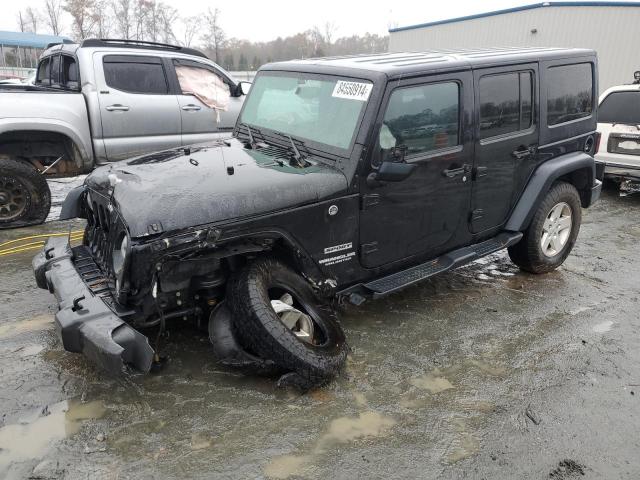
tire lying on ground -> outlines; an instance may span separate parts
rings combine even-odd
[[[229,282],[227,300],[233,313],[233,326],[241,345],[262,358],[270,360],[292,374],[284,376],[281,383],[305,387],[325,383],[338,373],[346,359],[348,349],[343,332],[332,309],[318,298],[308,282],[283,263],[273,258],[260,258],[249,264]]]
[[[22,226],[39,224],[43,223],[49,212],[51,204],[51,193],[45,178],[31,164],[10,158],[0,158],[0,228],[9,228],[15,226]]]

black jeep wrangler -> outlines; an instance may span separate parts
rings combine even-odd
[[[37,284],[55,293],[60,307],[55,320],[65,349],[85,354],[109,371],[120,371],[125,363],[147,372],[157,356],[140,329],[163,328],[172,321],[190,319],[208,327],[215,354],[227,364],[271,367],[295,384],[314,384],[331,378],[343,364],[348,347],[334,314],[337,301],[357,303],[379,297],[507,247],[512,260],[526,272],[545,273],[560,266],[573,248],[580,227],[582,210],[597,200],[601,189],[592,158],[596,125],[597,64],[595,51],[572,49],[511,49],[457,53],[402,53],[293,61],[267,65],[259,71],[231,138],[215,143],[181,148],[144,156],[97,169],[65,201],[61,218],[87,218],[83,245],[71,249],[67,239],[51,238],[33,263]]]

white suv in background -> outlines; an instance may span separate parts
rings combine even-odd
[[[596,162],[604,165],[606,177],[620,184],[623,191],[640,191],[640,71],[634,73],[635,80],[634,84],[616,86],[608,89],[600,96],[599,101],[597,130],[600,135],[599,143],[595,155]]]

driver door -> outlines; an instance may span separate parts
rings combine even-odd
[[[473,106],[472,77],[470,71],[453,74],[427,77],[392,83],[385,94],[386,103],[377,122],[377,132],[369,166],[369,176],[365,175],[361,185],[360,248],[361,263],[368,268],[378,267],[413,257],[430,258],[468,242],[470,238],[468,224],[471,189],[471,171],[473,146],[470,121]],[[376,182],[374,177],[382,162],[395,162],[400,161],[415,164],[413,172],[404,180],[389,182]]]

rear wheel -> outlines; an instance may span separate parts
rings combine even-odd
[[[9,228],[15,226],[33,225],[43,223],[49,213],[51,202],[51,194],[45,178],[31,165],[25,162],[7,158],[0,158],[0,228]]]
[[[286,371],[294,372],[308,386],[320,384],[328,380],[338,372],[346,360],[347,347],[343,333],[332,309],[318,298],[307,281],[283,263],[275,259],[263,258],[255,261],[247,266],[229,284],[228,300],[233,313],[234,328],[242,345],[262,358],[271,360]]]
[[[578,235],[581,223],[581,204],[578,192],[573,185],[563,182],[557,182],[551,188],[539,206],[532,220],[521,241],[508,249],[511,260],[523,270],[533,273],[544,273],[554,270],[563,263],[571,251]]]

